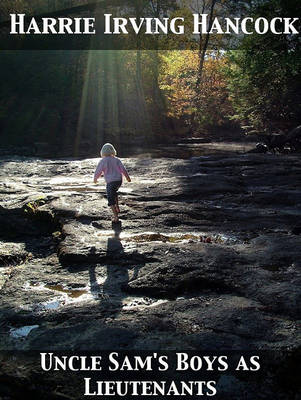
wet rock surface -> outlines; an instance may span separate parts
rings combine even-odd
[[[120,190],[121,226],[112,227],[110,211],[107,206],[103,181],[97,187],[91,182],[98,160],[45,160],[21,157],[1,157],[0,225],[1,349],[10,350],[134,350],[269,350],[283,353],[284,360],[291,354],[300,354],[301,277],[300,248],[301,162],[300,157],[252,154],[231,154],[194,157],[188,160],[176,159],[129,158],[124,161],[133,179],[132,184],[124,184]],[[282,387],[274,398],[296,399],[297,388],[291,384],[291,392]],[[272,398],[268,388],[264,398]],[[231,391],[222,398],[233,398]]]

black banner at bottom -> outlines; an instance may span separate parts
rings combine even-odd
[[[53,352],[1,352],[0,389],[0,398],[5,399],[23,399],[27,396],[32,399],[81,399],[85,398],[124,399],[157,399],[176,398],[199,399],[208,398],[226,400],[290,399],[297,400],[300,395],[300,356],[296,352],[264,351],[255,352],[237,351],[220,353],[210,352],[175,351],[97,351],[87,353]]]

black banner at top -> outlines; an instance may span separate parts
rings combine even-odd
[[[253,35],[270,40],[276,40],[281,36],[290,40],[295,44],[300,42],[300,19],[292,7],[286,12],[279,10],[272,15],[268,10],[263,10],[261,15],[257,14],[249,8],[241,6],[234,6],[236,2],[226,2],[213,1],[204,3],[204,7],[200,8],[196,2],[167,1],[163,2],[144,1],[132,2],[125,0],[109,0],[83,3],[74,1],[72,7],[59,9],[12,9],[8,7],[2,11],[0,22],[0,49],[5,50],[24,50],[28,49],[45,50],[129,50],[133,49],[152,50],[198,49],[202,43],[207,42],[207,49],[236,49],[244,37]]]

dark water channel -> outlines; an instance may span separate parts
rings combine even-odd
[[[178,143],[168,144],[155,144],[149,145],[145,144],[132,144],[124,143],[119,145],[114,143],[119,157],[124,158],[155,158],[189,159],[195,157],[216,155],[241,154],[246,152],[255,147],[255,143],[242,141],[242,139],[238,138],[229,139],[221,138],[212,139],[195,137],[184,139]],[[37,157],[43,159],[82,159],[98,157],[101,149],[93,148],[81,148],[77,157],[74,157],[72,147],[63,149],[53,148],[49,145],[43,143],[43,146],[33,146],[0,148],[0,156],[8,157],[12,156]]]
[[[137,146],[120,147],[118,150],[118,154],[120,157],[153,158],[189,159],[193,157],[208,156],[215,155],[240,154],[244,153],[254,148],[254,143],[246,142],[203,142],[196,138],[197,139],[170,145],[156,145],[151,147]]]

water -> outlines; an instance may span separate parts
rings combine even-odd
[[[206,142],[200,143],[197,138],[193,138],[189,143],[180,143],[172,145],[159,145],[152,147],[128,147],[125,149],[120,148],[118,155],[125,158],[131,157],[140,158],[162,158],[185,159],[189,159],[193,157],[228,154],[233,153],[240,153],[242,154],[254,148],[254,143],[234,142]]]
[[[200,242],[209,244],[213,244],[234,245],[240,243],[239,239],[234,236],[227,235],[223,234],[212,233],[194,232],[174,233],[148,232],[144,232],[137,234],[130,234],[123,232],[120,235],[120,241],[125,242],[132,243],[130,242],[138,243],[157,242],[170,243],[174,244],[179,243],[191,243]],[[102,238],[111,237],[112,233],[111,231],[101,231],[96,235]]]
[[[66,294],[67,295],[71,298],[75,299],[80,297],[83,295],[88,293],[88,291],[86,288],[80,289],[71,289],[61,284],[56,284],[58,285],[46,285],[44,286],[45,288],[50,290],[55,291]]]
[[[31,326],[24,326],[20,328],[11,328],[10,331],[10,336],[15,339],[25,339],[29,334],[32,330],[39,328],[39,325],[35,325]]]
[[[82,304],[91,301],[101,301],[103,298],[102,293],[102,286],[106,279],[101,283],[97,282],[97,291],[93,286],[77,289],[68,288],[66,285],[59,284],[55,285],[49,285],[41,283],[32,283],[28,282],[25,287],[26,290],[39,291],[49,291],[53,292],[54,296],[52,299],[33,305],[26,309],[29,309],[39,314],[44,312],[55,311],[65,306],[72,304]],[[122,299],[121,309],[125,310],[142,309],[158,306],[169,301],[165,299],[160,299],[141,296],[127,296]],[[114,293],[106,295],[106,300],[111,299],[114,303],[114,298],[118,296]],[[25,331],[20,331],[24,338],[30,331],[23,330]],[[14,335],[18,335],[18,332]]]

